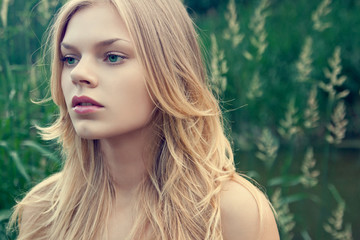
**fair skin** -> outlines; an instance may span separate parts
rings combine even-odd
[[[278,240],[280,239],[276,222],[272,211],[264,195],[260,193],[260,198],[261,212],[255,200],[255,199],[247,188],[234,181],[229,181],[224,187],[221,196],[221,217],[224,240]],[[262,229],[260,233],[259,213],[262,215]]]
[[[95,7],[88,7],[77,12],[70,21],[61,45],[61,51],[64,63],[61,81],[63,92],[70,116],[76,132],[79,136],[89,139],[99,139],[104,158],[109,167],[116,189],[116,202],[109,221],[109,239],[124,239],[131,227],[131,219],[135,214],[132,210],[137,186],[142,180],[145,173],[145,164],[151,159],[146,159],[144,151],[147,143],[151,141],[151,127],[149,123],[154,106],[146,89],[143,69],[135,57],[135,51],[125,24],[112,7],[108,5],[102,4]],[[86,96],[96,101],[102,107],[86,106],[72,106],[74,96],[81,97]]]
[[[61,45],[61,51],[64,63],[61,80],[62,89],[71,119],[77,134],[85,139],[99,139],[104,158],[109,167],[111,175],[114,181],[116,194],[116,202],[109,220],[108,231],[109,239],[125,239],[132,226],[132,220],[136,215],[134,204],[136,197],[136,191],[146,172],[146,164],[151,162],[145,148],[153,141],[153,130],[150,123],[151,117],[155,107],[146,89],[144,69],[136,58],[134,46],[124,22],[112,6],[105,4],[99,4],[79,10],[70,21]],[[259,221],[258,217],[259,211],[254,199],[248,191],[239,184],[232,182],[227,184],[221,195],[222,222],[225,240],[245,239],[250,240],[257,239]],[[267,238],[260,239],[278,239],[277,230],[273,215],[266,214],[264,225]],[[88,97],[96,101],[96,105],[84,97]],[[265,206],[264,211],[268,213],[271,209]],[[77,98],[74,105],[73,100]]]

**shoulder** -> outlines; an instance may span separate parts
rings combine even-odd
[[[47,225],[43,224],[49,219],[49,214],[51,214],[49,210],[56,199],[57,193],[56,189],[58,185],[58,182],[61,176],[60,172],[49,177],[38,184],[31,189],[21,201],[17,203],[14,207],[14,211],[10,219],[9,224],[9,230],[18,230],[18,239],[44,239],[39,236],[42,236],[44,232]]]
[[[220,198],[221,220],[224,240],[240,240],[238,239],[255,240],[259,239],[266,240],[278,240],[279,236],[277,226],[272,209],[265,195],[256,187],[242,177],[236,177],[235,179],[227,182],[223,185]]]
[[[46,199],[54,190],[61,175],[61,173],[57,173],[50,176],[42,181],[36,185],[28,192],[23,200],[24,201],[37,201],[40,199]]]
[[[56,190],[55,190],[58,180],[60,176],[60,172],[51,176],[34,186],[26,195],[17,205],[18,213],[20,222],[20,227],[27,224],[31,222],[39,216],[40,216],[50,208],[56,194]]]

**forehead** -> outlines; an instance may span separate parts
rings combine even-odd
[[[125,40],[130,41],[130,35],[125,23],[122,18],[114,7],[109,3],[98,3],[93,5],[87,6],[80,9],[73,15],[69,21],[64,34],[63,42],[70,42],[74,44],[84,41],[101,41],[105,38],[121,38]]]

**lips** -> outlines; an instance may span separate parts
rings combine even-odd
[[[90,114],[96,113],[97,112],[102,109],[104,109],[104,106],[92,99],[88,97],[84,96],[79,96],[81,97],[74,96],[72,100],[72,108],[74,112],[80,115],[84,115],[87,116]]]
[[[79,96],[81,97],[74,96],[72,100],[72,107],[74,108],[78,106],[80,107],[84,106],[88,106],[103,107],[103,105],[102,105],[96,101],[86,96]]]

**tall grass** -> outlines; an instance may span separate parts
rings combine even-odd
[[[278,213],[278,222],[281,233],[281,239],[352,239],[352,229],[350,224],[343,226],[342,221],[346,213],[345,200],[337,200],[338,204],[335,210],[331,210],[329,202],[333,202],[331,195],[334,191],[328,189],[332,184],[328,176],[329,166],[339,146],[346,138],[347,126],[351,120],[347,112],[348,98],[352,94],[345,84],[348,79],[343,73],[340,41],[335,47],[316,49],[319,43],[326,44],[326,34],[339,22],[331,22],[331,14],[335,11],[330,0],[324,0],[314,6],[309,22],[307,33],[298,41],[300,52],[286,65],[280,67],[291,69],[280,77],[274,76],[277,66],[268,66],[269,52],[274,47],[268,39],[271,26],[268,21],[274,14],[273,1],[261,0],[252,6],[253,14],[242,19],[234,0],[230,0],[224,17],[227,23],[222,46],[233,46],[224,54],[230,58],[227,63],[230,67],[228,73],[233,79],[228,79],[227,88],[222,94],[222,98],[247,107],[229,114],[233,129],[237,130],[234,135],[235,145],[238,149],[239,166],[248,167],[250,174],[267,187],[267,191]],[[317,213],[312,213],[316,220],[307,219],[303,209],[310,205]],[[248,156],[248,161],[242,164],[242,156]],[[231,57],[231,52],[238,52],[237,57]],[[256,159],[261,160],[255,165]],[[238,70],[235,66],[242,66]],[[318,228],[310,225],[318,225]]]
[[[55,145],[41,141],[34,126],[35,124],[50,122],[56,112],[54,106],[50,103],[41,106],[34,104],[30,100],[38,100],[46,96],[48,89],[43,87],[45,78],[40,67],[36,64],[39,54],[33,52],[41,45],[35,32],[43,32],[48,22],[50,16],[44,17],[39,10],[33,9],[37,1],[2,1],[1,8],[0,43],[0,141],[0,180],[0,239],[14,239],[14,236],[6,236],[5,231],[6,223],[16,199],[20,199],[26,190],[59,168],[60,162]],[[35,24],[31,14],[36,14],[37,18]]]
[[[268,195],[278,213],[278,221],[282,239],[326,239],[347,240],[360,238],[358,223],[354,220],[359,209],[355,204],[348,204],[353,193],[344,185],[339,185],[332,165],[351,162],[353,168],[360,169],[355,159],[341,159],[342,149],[351,146],[352,151],[360,157],[360,147],[354,139],[360,132],[360,93],[359,88],[360,70],[355,67],[360,55],[358,45],[360,38],[359,34],[347,32],[343,29],[353,29],[350,24],[360,20],[357,11],[360,5],[350,1],[333,2],[329,0],[317,1],[279,1],[270,0],[242,1],[230,0],[225,6],[220,5],[218,10],[210,9],[207,14],[200,14],[195,19],[200,28],[209,30],[204,40],[211,55],[209,62],[212,74],[210,79],[215,93],[219,96],[227,121],[231,127],[238,169],[247,173],[265,187]],[[15,236],[5,236],[5,226],[13,205],[25,192],[42,179],[60,168],[61,161],[55,144],[41,141],[34,127],[35,124],[47,125],[57,113],[54,105],[50,102],[40,105],[30,102],[48,96],[47,77],[43,72],[49,67],[44,63],[38,65],[40,39],[54,11],[60,6],[62,1],[47,0],[43,1],[31,0],[25,2],[3,0],[1,4],[0,47],[0,168],[0,222],[0,239],[13,239]],[[353,176],[355,184],[359,184],[357,176]]]

